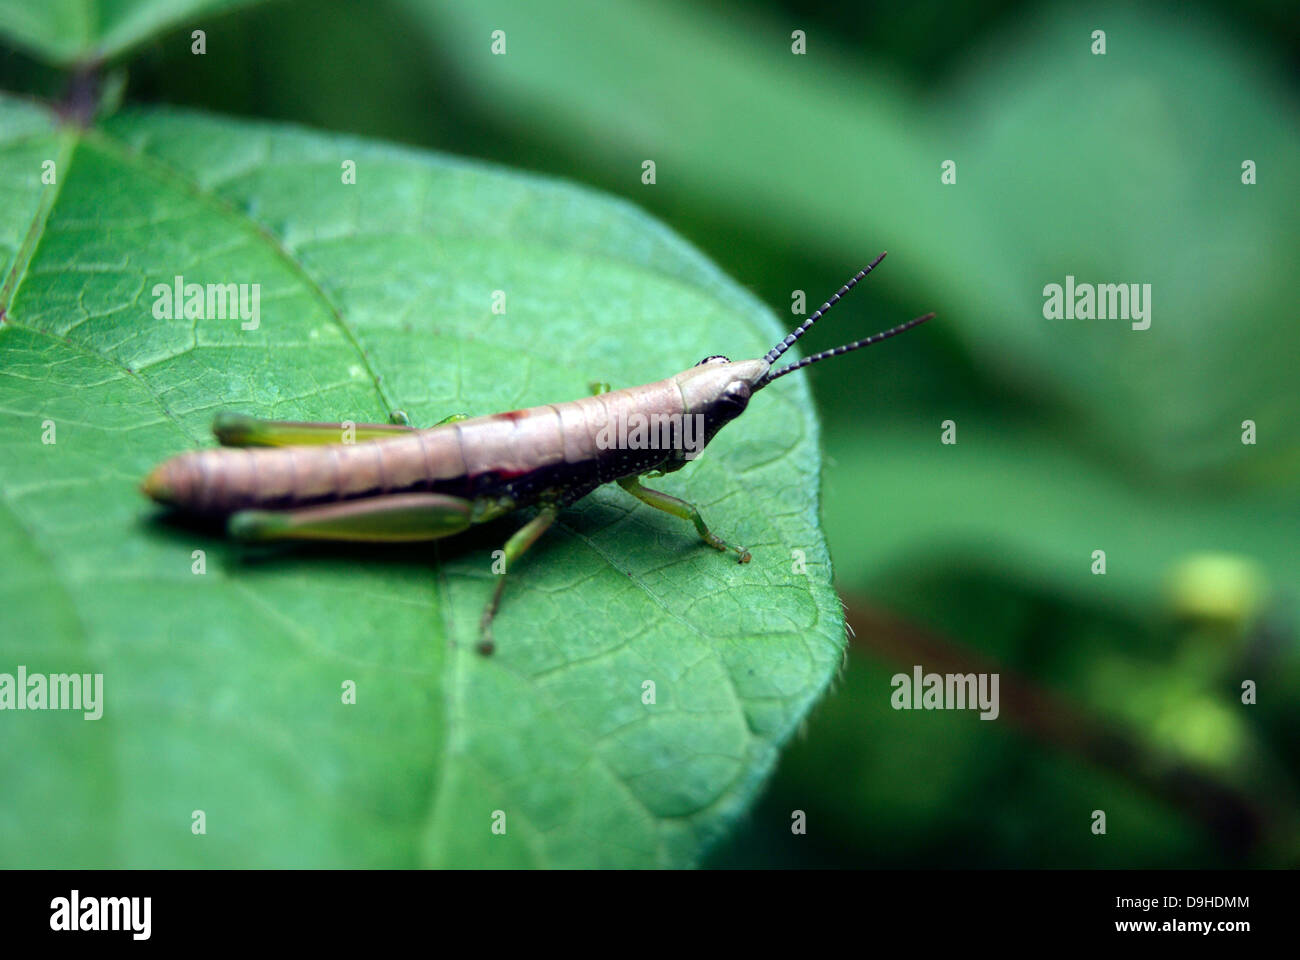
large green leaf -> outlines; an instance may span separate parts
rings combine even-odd
[[[0,864],[11,865],[676,865],[692,863],[748,804],[786,739],[840,664],[843,626],[817,517],[818,434],[805,385],[793,377],[767,393],[692,466],[660,483],[700,504],[712,525],[754,550],[745,567],[701,546],[688,526],[607,490],[574,507],[515,571],[496,628],[498,654],[487,660],[473,652],[478,614],[493,584],[490,553],[514,527],[510,521],[470,541],[417,550],[300,550],[248,555],[212,533],[159,522],[136,484],[160,458],[208,443],[212,414],[226,408],[274,418],[376,420],[401,407],[418,423],[582,396],[593,379],[629,386],[678,371],[707,354],[760,355],[781,333],[769,312],[663,227],[628,205],[566,185],[376,143],[179,113],[131,112],[88,132],[57,128],[38,109],[0,100],[0,230],[5,278],[0,343],[0,557],[0,671],[103,672],[107,699],[102,721],[67,713],[10,713],[0,724]],[[154,320],[152,287],[179,274],[188,282],[261,283],[261,327],[243,331],[238,320]],[[41,186],[43,161],[56,161],[57,184]],[[192,811],[206,812],[207,835],[191,834]],[[342,184],[341,164],[356,161],[356,185]],[[491,312],[493,290],[506,291],[506,314]],[[344,682],[357,683],[357,704],[341,703]],[[804,551],[807,574],[792,572],[792,550]],[[193,573],[193,551],[205,550],[206,574]],[[496,810],[506,812],[506,835],[491,832]],[[655,704],[642,702],[645,681],[656,684]]]
[[[0,35],[45,59],[58,63],[86,62],[111,58],[165,30],[183,23],[192,23],[194,29],[205,29],[214,17],[235,8],[250,5],[260,0],[34,0],[0,0]]]

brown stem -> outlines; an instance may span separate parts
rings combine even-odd
[[[57,106],[58,113],[64,121],[82,127],[87,127],[93,122],[98,108],[102,79],[101,64],[98,60],[77,65],[69,80],[68,87],[61,102]]]
[[[998,673],[1001,714],[1037,739],[1080,756],[1094,764],[1127,779],[1202,823],[1230,857],[1241,860],[1255,850],[1274,819],[1255,800],[1189,761],[1170,762],[1148,746],[1139,734],[1050,692],[934,632],[899,619],[857,597],[844,596],[854,647],[906,665],[924,664],[929,673]]]

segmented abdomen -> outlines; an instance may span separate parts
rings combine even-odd
[[[674,381],[667,380],[574,401],[514,411],[358,443],[272,448],[221,448],[183,453],[160,464],[145,482],[145,491],[158,500],[193,512],[221,514],[252,508],[280,508],[391,493],[428,490],[468,498],[506,496],[522,507],[551,494],[564,503],[578,499],[599,484],[653,468],[672,453],[662,449],[630,450],[610,442],[633,414],[681,414],[681,395]]]

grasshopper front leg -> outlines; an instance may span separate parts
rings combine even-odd
[[[693,523],[702,540],[709,545],[721,551],[731,550],[738,553],[738,563],[748,563],[751,559],[751,553],[745,548],[730,545],[709,530],[697,508],[688,502],[659,491],[646,488],[634,477],[627,477],[617,481],[621,487],[646,504]]]

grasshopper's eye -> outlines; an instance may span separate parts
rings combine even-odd
[[[699,361],[696,365],[702,365],[718,363],[730,363],[731,361],[726,357],[722,355],[712,355]]]
[[[752,391],[748,384],[743,381],[738,380],[729,383],[719,396],[717,401],[720,407],[728,411],[732,417],[744,411],[751,397]]]

